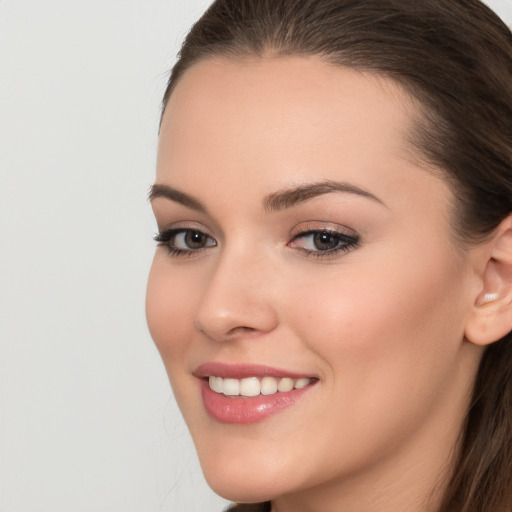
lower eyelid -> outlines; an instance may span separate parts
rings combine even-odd
[[[198,254],[204,250],[218,245],[215,239],[203,230],[191,227],[179,227],[175,228],[164,229],[155,235],[154,239],[158,244],[158,246],[166,248],[171,256],[175,257],[186,256],[192,256]],[[207,239],[205,246],[197,248],[179,247],[176,242],[176,238],[183,236],[188,232],[195,232],[200,233],[206,237]]]
[[[313,257],[318,259],[325,258],[335,258],[340,256],[344,253],[349,251],[355,248],[359,245],[360,241],[358,236],[348,235],[339,231],[329,230],[313,230],[308,232],[299,234],[288,244],[290,247],[307,257]],[[338,238],[338,243],[335,247],[327,249],[311,248],[302,247],[302,246],[295,242],[303,238],[317,234],[322,234],[324,233]]]
[[[360,236],[353,234],[348,234],[342,231],[331,229],[310,229],[296,234],[287,245],[305,256],[311,256],[319,259],[339,256],[343,253],[351,250],[358,246],[360,242]],[[193,227],[182,226],[174,228],[162,229],[155,235],[154,239],[159,246],[167,248],[172,257],[187,256],[194,256],[207,249],[218,246],[218,242],[209,234],[204,230]],[[303,247],[297,242],[301,239],[316,235],[314,234],[327,234],[338,239],[338,245],[332,248],[323,249],[319,248],[309,248]],[[179,247],[176,243],[176,238],[184,234],[189,231],[201,233],[207,237],[206,246],[197,248]]]

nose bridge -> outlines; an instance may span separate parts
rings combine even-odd
[[[220,250],[210,272],[209,279],[205,286],[195,314],[195,327],[216,341],[222,341],[244,333],[259,334],[271,331],[277,325],[277,316],[271,295],[268,267],[262,254],[257,252],[253,246],[246,246],[240,245]]]

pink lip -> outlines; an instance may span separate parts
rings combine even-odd
[[[269,376],[278,378],[285,377],[296,379],[305,377],[312,378],[315,376],[293,372],[277,368],[262,365],[242,364],[237,365],[215,362],[210,362],[201,365],[193,372],[196,377],[203,378],[211,376],[216,376],[226,378],[232,378],[239,379],[251,377],[261,377]]]
[[[264,396],[260,395],[255,397],[230,397],[215,392],[210,388],[206,377],[215,376],[240,379],[250,377],[263,377],[267,376],[280,377],[287,377],[295,379],[310,376],[259,365],[230,365],[222,363],[207,363],[202,365],[194,372],[195,376],[201,379],[201,395],[205,409],[209,416],[222,423],[237,424],[245,425],[258,422],[268,418],[295,404],[314,386],[315,382],[302,389],[297,389],[287,392]]]

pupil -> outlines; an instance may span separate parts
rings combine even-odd
[[[192,249],[198,249],[204,247],[206,241],[206,237],[202,233],[193,231],[188,231],[185,237],[185,240],[188,247]]]
[[[316,248],[320,250],[328,250],[336,248],[338,244],[338,240],[335,236],[328,233],[318,233],[314,235],[314,243]]]

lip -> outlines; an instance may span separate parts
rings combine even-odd
[[[305,378],[317,378],[313,375],[294,372],[264,365],[242,364],[231,364],[216,362],[208,362],[199,366],[193,373],[197,378],[205,378],[211,376],[227,378],[241,379],[251,377],[258,377],[262,378],[267,376],[277,378],[282,377],[286,377],[294,379]]]
[[[315,386],[317,379],[310,375],[292,372],[262,365],[234,365],[222,363],[205,363],[197,368],[193,375],[200,379],[202,400],[206,411],[209,416],[220,423],[246,425],[262,421],[273,416],[298,403],[302,397]],[[211,389],[207,380],[208,376],[217,376],[225,378],[234,378],[239,379],[251,377],[286,377],[296,379],[306,377],[316,379],[303,389],[294,389],[288,392],[278,393],[271,395],[259,395],[255,397],[227,396],[215,392]]]

